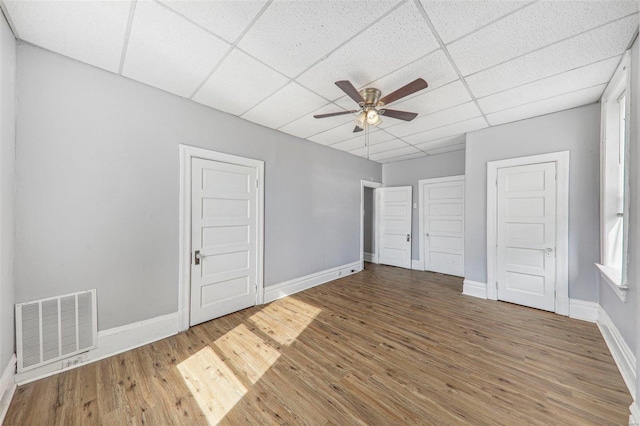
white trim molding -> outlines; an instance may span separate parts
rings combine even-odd
[[[271,286],[265,287],[264,296],[265,304],[276,300],[308,289],[361,271],[361,261],[360,261],[332,268],[290,280]]]
[[[556,280],[555,287],[556,291],[555,312],[561,315],[569,316],[569,302],[568,273],[569,185],[570,151],[565,151],[487,162],[487,299],[498,300],[497,275],[497,191],[496,185],[499,168],[551,162],[556,162],[557,197],[556,210]]]
[[[631,395],[635,398],[636,392],[636,359],[633,352],[628,346],[622,337],[619,331],[602,306],[598,304],[598,318],[596,323],[611,353],[614,360]]]
[[[422,268],[418,270],[426,271],[425,264],[426,261],[424,253],[424,240],[423,236],[425,235],[424,214],[425,214],[423,206],[424,202],[423,198],[424,186],[428,184],[433,184],[457,181],[461,181],[466,185],[465,175],[457,175],[438,178],[422,179],[418,180],[417,190],[418,192],[418,224],[419,228],[418,241],[419,262]],[[465,194],[463,194],[463,232],[464,230],[464,210]],[[464,237],[463,239],[463,275],[464,273]]]
[[[257,228],[256,232],[257,250],[257,265],[258,275],[257,280],[256,305],[263,304],[264,284],[264,167],[264,161],[232,155],[186,145],[180,144],[179,149],[180,158],[179,233],[179,255],[178,296],[179,330],[184,331],[190,327],[190,285],[191,257],[191,158],[198,158],[256,168],[256,173],[258,182],[256,214],[257,214]]]
[[[116,355],[176,334],[180,331],[179,327],[180,312],[169,314],[98,332],[98,347],[93,350],[50,364],[20,373],[15,375],[15,382],[20,385],[37,380],[93,362]]]
[[[598,303],[576,299],[570,299],[569,308],[569,316],[572,318],[586,321],[595,323],[598,318]]]
[[[0,424],[2,424],[5,417],[14,394],[17,387],[15,382],[16,366],[16,355],[14,354],[0,377]]]
[[[640,425],[640,407],[636,401],[635,401],[630,405],[629,410],[630,410],[629,423],[630,426],[636,426]]]
[[[363,256],[365,262],[376,263],[374,257],[374,256],[372,253],[364,252]]]
[[[371,212],[373,216],[374,239],[373,244],[373,253],[368,253],[364,253],[364,217],[365,213],[364,206],[364,188],[372,188],[374,189],[382,187],[383,184],[379,182],[365,180],[361,180],[361,192],[360,215],[360,270],[364,269],[364,260],[373,263],[379,263],[378,258],[378,232],[377,215],[378,211],[377,198],[374,192],[373,203],[373,212]],[[370,254],[370,260],[365,259],[367,254]]]
[[[487,299],[487,283],[480,282],[464,279],[463,284],[463,290],[462,294],[479,298]]]
[[[412,259],[411,270],[425,271],[424,266],[424,264],[422,260],[418,260]]]

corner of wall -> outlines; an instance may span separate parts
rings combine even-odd
[[[16,359],[15,354],[14,354],[0,377],[0,424],[2,424],[7,412],[14,393],[17,387],[15,383]]]

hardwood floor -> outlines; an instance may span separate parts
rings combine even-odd
[[[278,424],[337,425],[360,424],[512,425],[535,424],[572,425],[626,425],[632,400],[596,325],[545,312],[500,302],[487,301],[461,295],[461,278],[368,264],[365,271],[262,306],[251,308],[195,327],[176,336],[18,388],[6,418],[4,425],[143,424]]]

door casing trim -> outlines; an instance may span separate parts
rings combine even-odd
[[[190,325],[190,283],[191,261],[191,158],[198,158],[256,168],[256,176],[258,181],[256,214],[257,218],[256,240],[257,244],[257,278],[256,305],[262,304],[264,299],[264,165],[264,161],[227,154],[196,147],[179,144],[180,169],[179,202],[179,258],[178,295],[178,330],[183,331],[188,329]]]
[[[373,181],[361,180],[361,190],[360,213],[360,269],[364,271],[364,213],[365,215],[364,206],[364,195],[365,187],[374,189],[382,187],[382,183]],[[375,240],[374,244],[375,248],[373,255],[373,263],[378,263],[378,239],[377,220],[378,212],[377,199],[374,192],[373,202],[374,206],[374,211],[369,213],[373,215],[373,223]]]
[[[497,281],[497,182],[498,169],[508,167],[552,162],[556,162],[556,274],[555,297],[555,312],[562,315],[569,316],[569,308],[568,267],[569,192],[570,151],[565,151],[487,162],[487,299],[498,300]]]

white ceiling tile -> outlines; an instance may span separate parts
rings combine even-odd
[[[419,153],[415,153],[407,155],[403,155],[396,157],[394,157],[378,160],[377,161],[384,164],[387,163],[402,161],[419,158],[428,156],[426,154],[422,152],[417,152]]]
[[[234,42],[252,21],[258,13],[267,2],[267,0],[242,0],[244,1],[230,0],[200,1],[182,0],[158,0],[174,10],[217,35],[230,42]]]
[[[477,117],[472,119],[446,126],[409,136],[402,138],[407,142],[413,145],[418,145],[422,143],[435,140],[463,134],[472,131],[488,127],[486,121],[481,117]]]
[[[487,118],[492,125],[497,125],[524,119],[568,109],[595,102],[599,100],[607,84],[601,85],[546,99],[506,110],[487,115]]]
[[[130,1],[110,1],[96,2],[74,1],[21,1],[5,0],[4,3],[18,33],[20,39],[89,64],[114,72],[118,72],[120,64],[130,10]]]
[[[474,102],[470,102],[442,111],[437,112],[433,114],[418,118],[410,122],[405,122],[400,125],[394,126],[384,130],[398,137],[402,137],[449,125],[458,122],[481,116],[481,113]]]
[[[464,150],[466,145],[467,144],[460,144],[456,145],[453,145],[435,149],[426,151],[425,152],[430,155],[434,155],[441,154],[449,152]]]
[[[433,90],[427,91],[417,96],[412,97],[400,102],[391,104],[390,109],[413,112],[419,113],[417,119],[473,100],[464,85],[459,79],[454,82]],[[386,128],[397,125],[403,125],[404,122],[392,119],[385,119],[380,126]]]
[[[354,131],[355,125],[352,120],[334,128],[312,136],[307,139],[311,140],[311,141],[325,145],[331,145],[343,140],[348,137]]]
[[[477,99],[484,113],[491,113],[502,110],[533,102],[605,83],[609,81],[620,60],[619,56],[612,58],[540,80],[483,98]]]
[[[415,148],[410,146],[403,147],[387,151],[375,154],[369,156],[369,159],[375,161],[407,155],[420,153],[420,151]]]
[[[470,76],[465,79],[474,95],[479,98],[518,86],[621,54],[625,51],[638,26],[638,16],[634,15],[545,48],[528,54],[508,62]]]
[[[365,147],[365,136],[359,133],[358,134],[359,136],[339,142],[335,144],[331,145],[331,147],[337,149],[345,151],[351,151]],[[394,136],[382,131],[378,131],[376,132],[372,132],[369,137],[369,144],[370,146],[378,144],[389,141],[396,138]]]
[[[297,78],[298,82],[327,98],[334,100],[345,95],[333,82],[348,79],[357,87],[378,79],[390,73],[438,48],[438,43],[414,4],[409,1],[370,27]],[[399,87],[380,88],[391,91]],[[399,85],[404,85],[410,81],[404,81]]]
[[[399,149],[409,148],[410,146],[406,143],[399,139],[395,139],[389,141],[370,145],[368,148],[366,147],[359,148],[351,151],[350,152],[356,155],[366,155],[367,150],[371,158],[372,155]],[[414,152],[418,151],[416,148]]]
[[[444,43],[448,43],[455,39],[474,31],[507,14],[527,4],[531,4],[531,1],[498,1],[492,0],[470,1],[443,1],[421,0],[422,5]]]
[[[294,121],[279,128],[279,131],[303,138],[307,138],[314,135],[336,127],[347,122],[353,122],[355,115],[345,115],[316,119],[313,115],[344,111],[344,109],[332,104],[327,104],[321,108],[310,113]]]
[[[369,25],[397,4],[399,0],[367,1],[363,0],[343,1],[338,0],[322,1],[303,1],[275,0],[242,39],[238,46],[292,78],[300,73],[347,40]]]
[[[196,101],[220,110],[236,115],[240,115],[273,93],[290,80],[285,77],[235,48],[217,69],[193,98]]]
[[[432,150],[439,149],[444,147],[460,145],[466,143],[466,135],[458,135],[453,137],[449,137],[441,139],[419,144],[413,145],[417,148],[421,150],[426,152]]]
[[[291,82],[273,95],[246,113],[241,116],[250,121],[272,128],[276,129],[282,126],[316,110],[322,106],[326,105],[327,101],[294,82]]]
[[[638,11],[637,1],[611,1],[541,1],[520,10],[480,30],[449,45],[448,49],[454,61],[463,75],[471,74],[548,45],[583,32]]]
[[[138,0],[128,45],[123,74],[128,77],[185,97],[190,97],[194,90],[198,87],[228,50],[229,45],[203,30],[195,26],[166,8],[153,2]]]

